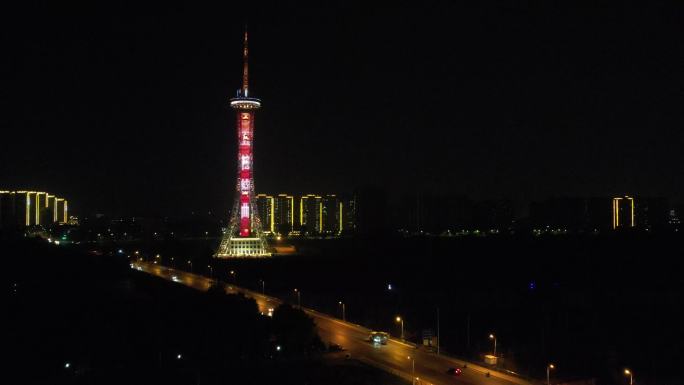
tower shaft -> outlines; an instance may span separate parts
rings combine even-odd
[[[239,235],[243,237],[249,237],[252,232],[251,219],[254,214],[253,205],[254,189],[253,191],[252,162],[252,144],[254,125],[254,113],[251,111],[238,111],[237,116],[238,162],[238,188],[240,207]]]

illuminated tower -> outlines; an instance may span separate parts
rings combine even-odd
[[[253,174],[253,151],[254,117],[255,111],[261,107],[261,100],[249,96],[248,83],[248,35],[245,30],[243,53],[243,69],[242,88],[237,91],[237,97],[230,99],[230,106],[237,112],[237,135],[238,147],[236,195],[230,221],[215,256],[220,258],[239,257],[261,257],[270,256],[260,222],[256,203]]]

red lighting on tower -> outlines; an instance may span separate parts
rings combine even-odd
[[[256,207],[253,172],[253,147],[254,119],[255,111],[261,107],[261,100],[249,96],[248,67],[248,34],[245,30],[243,48],[243,68],[242,85],[235,98],[230,99],[230,106],[237,111],[237,124],[238,162],[236,197],[229,226],[224,235],[216,255],[217,257],[268,256],[266,241],[262,233]]]

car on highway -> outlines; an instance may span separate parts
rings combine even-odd
[[[368,340],[369,341],[375,344],[379,344],[386,345],[389,339],[389,334],[385,332],[374,331],[369,335]]]
[[[171,277],[174,282],[180,282],[180,281],[176,275],[174,275]]]
[[[457,376],[461,374],[462,372],[463,371],[459,368],[452,368],[454,367],[447,369],[447,373],[452,375]]]

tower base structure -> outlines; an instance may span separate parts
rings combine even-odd
[[[272,256],[268,248],[267,241],[261,237],[245,238],[247,237],[233,237],[227,231],[223,237],[220,245],[215,255],[216,258],[255,258],[268,257]]]

